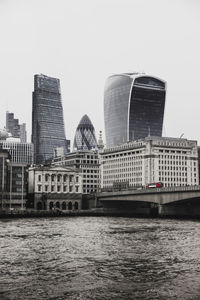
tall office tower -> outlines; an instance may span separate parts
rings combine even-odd
[[[61,98],[60,87],[60,83],[59,79],[54,78],[50,77],[49,77],[42,74],[34,76],[34,87],[32,107],[32,142],[34,145],[34,164],[45,164],[45,162],[53,157],[54,150],[59,147],[63,147],[65,154],[69,152],[69,141],[65,137],[65,133],[63,115],[63,110]]]
[[[74,145],[73,146],[74,150],[86,150],[97,149],[97,142],[96,140],[94,127],[91,122],[91,121],[87,115],[84,115],[80,121],[78,126],[76,130],[74,141]]]
[[[26,125],[24,122],[23,124],[19,124],[19,119],[15,119],[14,117],[14,113],[11,113],[7,111],[6,114],[6,129],[12,136],[16,138],[20,138],[20,141],[24,143],[26,143],[27,140],[26,135]]]
[[[104,117],[105,125],[106,147],[112,147],[131,140],[135,140],[147,137],[148,136],[162,136],[163,119],[164,113],[166,89],[166,84],[163,80],[141,73],[125,73],[111,76],[106,80],[104,99]]]
[[[26,124],[24,123],[19,125],[20,127],[20,141],[23,143],[25,143],[27,140],[26,128]]]
[[[19,124],[19,120],[14,118],[14,113],[11,113],[7,111],[6,114],[6,129],[12,136],[16,138],[20,138],[20,141],[24,143],[26,143],[27,139],[26,138],[26,125],[25,123],[21,124]]]

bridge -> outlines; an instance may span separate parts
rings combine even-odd
[[[97,198],[98,202],[102,204],[104,208],[126,209],[138,212],[150,211],[153,208],[157,210],[158,215],[166,214],[191,215],[200,215],[200,184],[195,186],[188,186],[166,187],[162,188],[142,189],[138,189],[115,190],[107,192],[101,192],[97,194]]]

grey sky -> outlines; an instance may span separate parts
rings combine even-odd
[[[60,78],[64,112],[66,136],[73,141],[75,130],[82,116],[88,114],[96,130],[97,137],[99,129],[104,131],[103,106],[103,98],[104,86],[106,78],[114,73],[137,71],[142,71],[161,78],[167,81],[167,94],[163,135],[178,137],[183,133],[185,138],[196,139],[200,142],[200,104],[200,2],[196,0],[65,0],[0,0],[0,35],[1,39],[0,54],[0,93],[1,97],[0,128],[4,127],[6,110],[12,111],[21,122],[26,122],[30,141],[33,80],[33,75],[41,73],[55,77]]]

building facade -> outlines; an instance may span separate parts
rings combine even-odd
[[[11,113],[7,111],[6,114],[6,128],[7,132],[8,132],[15,138],[20,138],[20,141],[24,143],[28,142],[27,141],[26,125],[25,123],[21,124],[19,124],[19,120],[15,118],[14,117],[14,113]]]
[[[162,132],[164,112],[166,89],[166,83],[162,80],[155,77],[149,76],[142,73],[127,73],[123,74],[119,74],[111,76],[107,79],[105,86],[104,99],[104,117],[105,125],[106,147],[112,147],[128,141],[140,139],[149,136],[162,136]]]
[[[41,74],[42,75],[34,75],[34,87],[32,107],[32,142],[34,145],[34,164],[45,164],[45,162],[53,157],[54,149],[58,147],[63,147],[65,155],[69,150],[70,144],[69,140],[66,140],[65,134],[63,114],[63,109],[62,105],[60,87],[60,83],[59,79],[54,78],[46,76]]]
[[[147,138],[122,144],[119,146],[105,149],[100,153],[101,159],[101,188],[112,188],[116,185],[121,184],[127,187],[137,188],[138,187],[145,187],[147,184],[157,182],[162,182],[165,187],[177,186],[198,185],[199,183],[198,155],[197,142],[185,139],[170,138],[148,137]]]
[[[52,162],[52,165],[58,165],[67,166],[73,168],[73,169],[78,171],[79,170],[82,175],[82,180],[83,194],[87,194],[94,193],[98,191],[100,187],[100,174],[99,161],[99,157],[97,152],[87,150],[87,151],[82,150],[80,151],[76,151],[69,153],[65,156],[63,157],[59,156],[54,158]]]
[[[97,149],[97,144],[94,127],[91,121],[87,115],[84,115],[80,121],[75,133],[73,149],[76,150],[86,150]]]
[[[15,163],[20,163],[29,165],[33,164],[33,144],[31,143],[22,143],[17,139],[12,138],[8,138],[5,140],[0,140],[0,149],[3,149],[8,150],[9,154],[10,152],[12,162]]]
[[[73,169],[68,167],[58,166],[39,166],[29,168],[28,175],[29,183],[28,185],[29,199],[32,199],[34,204],[34,208],[38,210],[52,210],[56,209],[63,210],[81,209],[82,189],[82,181],[81,174]]]
[[[0,150],[0,181],[1,203],[1,209],[6,210],[25,209],[27,198],[27,170],[28,166],[24,163],[18,163],[12,162],[11,156],[7,150]]]

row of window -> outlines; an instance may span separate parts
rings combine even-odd
[[[57,186],[57,190],[56,191],[56,186],[51,186],[45,185],[44,187],[44,191],[47,192],[67,192],[68,188],[67,190],[67,186],[60,187],[62,186],[59,185]],[[75,189],[73,186],[69,186],[69,192],[74,192],[72,191],[79,192],[79,186],[75,186]],[[38,185],[38,192],[41,192],[42,190],[42,185]]]
[[[74,176],[72,175],[56,175],[52,174],[54,175],[45,174],[45,181],[49,181],[50,177],[52,182],[54,182],[57,178],[57,182],[60,182],[62,179],[63,177],[63,181],[66,182],[67,180],[67,178],[69,178],[69,182],[73,182]],[[42,175],[38,175],[38,181],[41,182],[42,180]],[[79,182],[79,178],[77,175],[75,178],[76,183],[77,182]]]
[[[175,178],[169,177],[159,177],[159,181],[164,182],[176,182],[176,184],[183,182],[187,183],[188,182],[187,178],[183,178],[179,177]],[[197,182],[196,177],[194,180],[194,184],[195,183]]]

